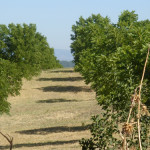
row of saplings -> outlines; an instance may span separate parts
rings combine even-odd
[[[91,133],[91,138],[87,139],[82,139],[80,142],[83,150],[95,150],[93,149],[106,150],[146,150],[150,149],[150,115],[149,111],[150,101],[150,59],[148,62],[150,43],[150,20],[138,21],[138,15],[133,11],[124,10],[121,14],[116,24],[112,23],[108,17],[102,17],[100,14],[91,16],[86,19],[82,17],[72,27],[73,34],[71,36],[72,41],[71,48],[74,58],[75,66],[75,70],[80,72],[83,76],[86,83],[91,85],[91,86],[96,92],[98,104],[101,106],[102,111],[101,115],[92,116]]]
[[[33,75],[34,76],[37,75],[43,70],[62,67],[59,63],[59,62],[54,55],[54,49],[49,47],[48,43],[46,39],[43,35],[36,31],[36,25],[32,24],[27,25],[27,24],[20,25],[20,24],[14,25],[16,24],[9,24],[8,26],[4,25],[0,25],[0,115],[4,113],[9,113],[10,108],[10,104],[7,100],[8,96],[11,95],[13,96],[18,95],[22,85],[22,80],[23,78],[27,79],[31,79]],[[6,139],[10,144],[10,150],[12,149],[13,143],[13,138],[8,135],[9,136],[7,136],[1,132],[0,133],[1,135],[6,138]]]

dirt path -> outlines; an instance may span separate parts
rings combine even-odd
[[[81,76],[77,73],[73,72],[73,69],[68,69],[62,69],[43,72],[40,76],[36,77],[30,81],[24,81],[20,96],[14,97],[9,98],[12,108],[11,109],[10,116],[4,115],[0,117],[0,129],[3,133],[7,133],[14,137],[14,150],[71,150],[81,150],[78,141],[82,138],[90,137],[90,133],[87,126],[91,123],[90,119],[91,115],[98,114],[100,113],[100,108],[97,106],[95,98],[95,93],[90,90],[89,86],[85,85],[85,84]],[[0,135],[0,150],[8,149],[8,144],[6,140]]]

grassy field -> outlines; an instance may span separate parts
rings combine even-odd
[[[81,148],[78,141],[82,138],[88,138],[90,134],[88,127],[91,122],[90,117],[95,114],[100,114],[100,108],[97,104],[95,97],[95,93],[91,90],[89,86],[85,85],[83,79],[79,73],[74,72],[72,68],[55,70],[42,72],[40,76],[36,77],[29,81],[24,81],[22,89],[20,95],[15,97],[9,97],[9,102],[11,103],[11,107],[10,116],[6,115],[0,116],[0,131],[6,134],[7,133],[13,137],[14,137],[14,150],[76,150],[80,150]],[[0,150],[9,149],[8,143],[4,137],[0,136]]]

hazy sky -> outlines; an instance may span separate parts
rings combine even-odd
[[[103,17],[108,16],[113,23],[117,22],[118,17],[123,10],[131,10],[129,11],[135,10],[138,15],[139,13],[139,20],[150,19],[150,0],[0,0],[0,24],[4,24],[8,25],[10,23],[25,23],[30,24],[28,23],[33,23],[37,25],[37,31],[41,33],[46,36],[50,46],[56,49],[70,49],[70,45],[71,41],[70,38],[72,24],[73,26],[80,16],[82,16],[85,18],[89,17],[92,13],[96,14],[100,13]]]

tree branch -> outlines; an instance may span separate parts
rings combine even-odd
[[[12,137],[7,134],[8,135],[4,135],[1,131],[0,134],[9,142],[10,146],[10,150],[12,150],[13,144],[13,137]]]

